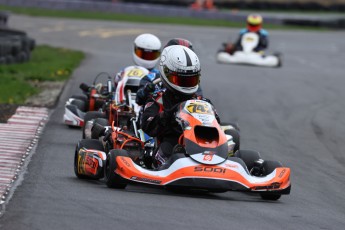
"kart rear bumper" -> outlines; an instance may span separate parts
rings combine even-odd
[[[73,105],[68,105],[66,106],[65,107],[65,111],[63,119],[64,123],[69,126],[83,127],[84,125],[84,119],[80,117],[75,113],[72,111],[76,109]]]
[[[216,58],[218,62],[226,64],[243,64],[260,66],[273,67],[277,67],[281,64],[280,63],[279,57],[271,55],[269,56],[263,56],[257,53],[246,53],[241,51],[237,51],[232,55],[226,52],[218,52]]]

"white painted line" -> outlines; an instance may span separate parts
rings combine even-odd
[[[16,160],[6,159],[5,159],[0,159],[0,164],[5,163],[19,163],[22,161],[17,159]]]
[[[40,122],[41,121],[30,120],[14,119],[10,118],[8,121],[8,124],[37,124],[37,126]]]
[[[12,124],[4,123],[0,123],[0,129],[6,128],[9,129],[29,129],[29,127],[28,125],[20,125]],[[30,129],[35,129],[38,127],[34,125],[33,124],[31,128],[30,126]]]
[[[42,116],[38,116],[26,115],[14,115],[10,118],[17,119],[32,120],[36,121],[40,121],[42,120]]]
[[[13,139],[17,139],[17,140],[21,139],[23,140],[28,139],[28,140],[35,136],[36,135],[29,134],[31,135],[27,134],[23,134],[15,133],[1,134],[0,132],[0,140],[5,139],[3,140],[7,139],[8,140],[12,138]]]
[[[10,147],[4,146],[3,145],[0,149],[0,151],[13,150],[18,150],[25,151],[26,149],[27,148],[19,147],[14,147],[8,146]]]
[[[1,160],[11,160],[20,161],[24,158],[23,157],[19,156],[2,156],[1,154],[0,159]]]
[[[23,154],[22,150],[1,150],[1,147],[0,149],[0,153],[3,154]]]

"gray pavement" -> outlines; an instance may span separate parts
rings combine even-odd
[[[221,43],[229,38],[235,39],[238,31],[224,28],[196,28],[185,26],[175,26],[133,23],[125,23],[12,16],[9,25],[25,31],[39,43],[83,50],[87,53],[87,58],[75,72],[63,92],[57,107],[52,114],[30,163],[22,185],[18,187],[0,220],[0,228],[5,230],[38,229],[229,229],[343,229],[345,224],[345,199],[343,193],[345,189],[345,152],[345,108],[344,73],[345,47],[344,32],[316,32],[270,31],[270,50],[283,52],[283,67],[279,69],[216,64],[215,54]],[[132,63],[131,56],[132,42],[136,36],[144,31],[153,33],[160,37],[164,43],[172,37],[183,37],[192,41],[200,58],[202,67],[202,85],[205,95],[213,101],[223,121],[237,121],[241,127],[242,149],[259,150],[264,158],[279,160],[292,170],[292,192],[290,196],[284,196],[277,202],[264,202],[256,195],[231,192],[220,194],[175,194],[161,189],[131,185],[124,190],[109,189],[100,181],[83,181],[76,178],[73,171],[73,158],[75,145],[82,135],[79,129],[70,129],[62,124],[64,102],[72,94],[79,92],[78,86],[81,81],[90,82],[99,71],[114,72]]]

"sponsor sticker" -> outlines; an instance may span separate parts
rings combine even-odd
[[[207,154],[209,155],[204,155],[203,160],[206,161],[212,161],[213,157],[213,155]]]

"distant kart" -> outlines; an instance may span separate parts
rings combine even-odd
[[[64,123],[70,126],[84,127],[84,118],[87,111],[97,111],[102,108],[106,100],[111,99],[113,90],[113,84],[110,76],[108,73],[102,72],[96,76],[92,85],[90,86],[84,83],[80,84],[80,88],[84,95],[74,95],[69,98],[65,104]]]
[[[248,33],[243,36],[241,42],[243,49],[242,51],[229,51],[226,49],[227,43],[223,44],[223,48],[217,53],[216,58],[219,63],[230,64],[243,64],[259,66],[274,67],[280,67],[282,64],[281,55],[277,53],[272,55],[265,55],[259,52],[252,51],[257,45],[259,41],[259,36],[255,33]]]
[[[91,111],[86,113],[84,118],[83,137],[88,139],[92,138],[92,129],[95,124],[99,124],[103,126],[109,126],[115,121],[115,126],[120,127],[128,125],[131,126],[134,120],[136,123],[139,115],[140,107],[136,102],[136,94],[139,87],[141,78],[148,74],[149,72],[147,69],[139,66],[130,66],[123,69],[120,73],[119,78],[116,82],[116,88],[113,94],[113,99],[106,101],[101,111]]]
[[[212,192],[241,191],[259,193],[264,200],[277,200],[284,194],[289,194],[291,186],[290,181],[290,169],[282,166],[280,162],[263,160],[258,152],[245,150],[239,150],[233,153],[235,144],[231,135],[227,135],[217,121],[211,104],[201,100],[189,100],[179,105],[176,119],[184,132],[179,139],[179,144],[174,147],[172,156],[166,163],[153,169],[138,163],[138,158],[147,151],[154,151],[153,147],[148,145],[136,134],[132,134],[126,130],[113,126],[111,132],[102,131],[106,133],[102,141],[94,140],[81,140],[76,147],[74,165],[75,174],[79,178],[88,178],[99,179],[104,177],[107,186],[111,188],[125,188],[131,182],[148,184],[176,189],[194,189]],[[113,143],[110,149],[108,143]]]
[[[114,81],[109,74],[103,72],[97,75],[91,87],[84,83],[80,84],[80,87],[85,95],[74,95],[66,102],[65,106],[64,123],[70,126],[84,127],[84,125],[88,120],[105,117],[105,113],[99,110],[104,110],[104,106],[109,107],[108,103],[112,103],[116,94],[116,99],[122,101],[126,96],[127,90],[131,90],[131,97],[135,100],[136,91],[139,86],[140,79],[149,73],[148,69],[138,66],[127,66],[121,73],[120,79],[115,90]],[[133,104],[136,110],[138,110],[137,105]],[[121,90],[117,90],[120,86]]]

